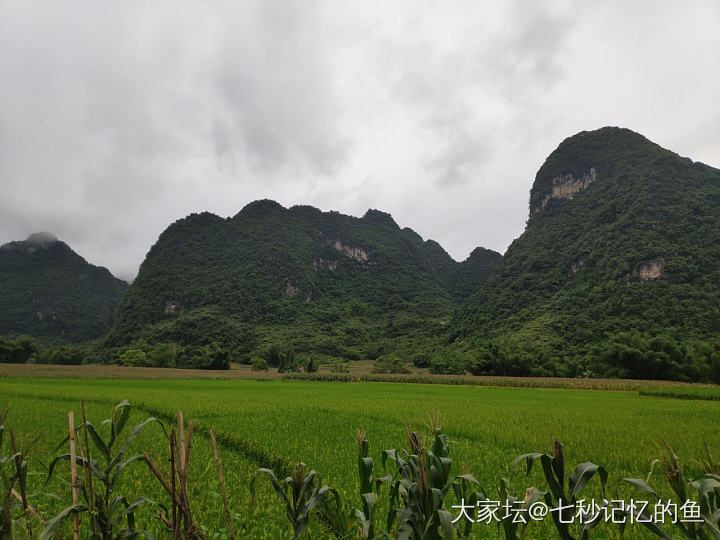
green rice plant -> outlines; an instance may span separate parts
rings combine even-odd
[[[78,479],[72,478],[73,488],[79,481],[79,486],[85,500],[85,504],[75,504],[66,508],[53,518],[47,521],[41,537],[47,539],[59,530],[66,519],[72,518],[77,532],[77,515],[88,512],[90,521],[89,537],[107,540],[118,538],[135,538],[148,533],[136,527],[135,513],[138,508],[147,503],[152,502],[148,498],[140,496],[130,501],[126,496],[118,494],[119,482],[126,468],[134,462],[145,459],[142,454],[126,457],[130,444],[148,424],[156,422],[164,429],[162,422],[152,416],[134,427],[130,434],[123,441],[121,438],[126,426],[131,407],[129,401],[125,400],[114,407],[111,418],[102,421],[98,427],[88,421],[84,415],[82,426],[76,430],[82,429],[86,449],[76,456],[74,450],[74,431],[71,427],[71,435],[63,440],[59,447],[71,440],[71,453],[59,455],[51,462],[48,471],[48,481],[52,476],[58,463],[69,460],[73,472],[75,465],[82,468],[83,472]],[[108,432],[104,438],[102,433],[106,425]],[[92,441],[92,454],[90,443]]]
[[[330,489],[327,485],[321,485],[316,479],[317,473],[312,469],[308,474],[306,464],[299,461],[293,470],[292,474],[280,483],[272,470],[265,468],[257,469],[268,476],[278,496],[285,505],[286,515],[293,529],[293,539],[295,540],[303,536],[307,529],[311,512],[326,498]]]
[[[696,386],[689,386],[685,387],[679,386],[663,388],[649,388],[637,390],[639,395],[649,397],[659,397],[675,399],[697,400],[720,401],[720,388],[716,385],[712,386],[706,385],[698,385]]]
[[[671,446],[666,443],[662,455],[652,462],[650,472],[646,480],[635,478],[623,478],[622,481],[631,485],[637,489],[651,495],[661,502],[661,497],[651,484],[655,466],[660,466],[668,485],[677,499],[677,508],[695,507],[697,515],[691,517],[699,518],[697,522],[679,520],[674,524],[684,536],[690,540],[720,540],[720,477],[718,473],[720,463],[715,463],[706,444],[706,457],[699,462],[704,468],[704,474],[694,481],[687,476],[683,465]],[[655,535],[665,539],[673,538],[662,526],[649,520],[642,523]],[[697,498],[692,499],[693,493]]]
[[[617,478],[647,475],[647,466],[655,456],[653,442],[667,438],[679,456],[705,456],[702,441],[710,426],[720,425],[720,408],[712,401],[667,400],[638,396],[637,392],[561,391],[544,389],[374,383],[332,384],[307,381],[267,380],[126,380],[133,373],[115,372],[116,379],[82,379],[6,378],[0,380],[0,411],[11,406],[9,420],[26,435],[44,432],[51,443],[61,440],[67,428],[62,415],[80,394],[99,412],[88,409],[91,421],[102,418],[124,397],[132,403],[133,411],[125,431],[151,415],[171,426],[178,408],[185,408],[200,420],[194,441],[190,483],[194,519],[206,528],[208,538],[219,536],[224,526],[220,497],[198,496],[214,479],[212,453],[207,435],[210,424],[215,428],[220,453],[227,452],[229,501],[238,538],[279,538],[291,536],[279,505],[273,489],[260,489],[254,509],[246,506],[246,487],[259,466],[273,469],[281,482],[294,468],[288,460],[300,457],[321,473],[326,483],[338,488],[349,510],[362,507],[358,494],[358,447],[353,434],[360,421],[367,431],[376,477],[383,476],[381,450],[404,447],[404,422],[421,423],[429,407],[439,407],[444,414],[443,431],[447,436],[453,462],[467,467],[453,472],[472,471],[491,499],[502,499],[496,492],[500,475],[513,480],[507,494],[523,500],[524,488],[532,484],[547,491],[544,479],[524,481],[525,467],[520,464],[522,481],[505,473],[513,457],[544,444],[550,428],[573,454],[581,457],[571,464],[587,460],[602,464]],[[127,468],[121,483],[167,506],[169,500],[141,466]],[[40,512],[52,517],[60,510],[54,498],[32,498],[40,490],[33,485],[35,460],[29,460],[28,493]],[[155,450],[168,470],[167,442],[160,436],[147,448],[138,443],[160,431],[154,426],[145,429],[134,443],[137,453]],[[524,538],[558,538],[550,516],[543,521],[529,525]],[[389,502],[387,485],[382,485],[375,514],[375,536],[382,534]],[[170,537],[152,517],[155,508],[147,506],[135,515],[159,538]],[[491,526],[473,524],[471,534],[480,538],[502,538],[504,533]],[[54,444],[44,444],[42,438],[32,451],[47,464],[55,455]],[[617,538],[618,531],[603,523],[589,533],[593,537]],[[666,497],[670,493],[657,467],[653,488]],[[626,538],[651,538],[650,531],[628,526]],[[320,514],[314,510],[309,527],[314,537],[329,533],[317,527]],[[586,499],[600,491],[597,478],[591,480],[583,493]],[[457,517],[455,494],[446,496],[445,505]],[[542,422],[528,422],[528,415],[540,409],[546,417]],[[23,534],[20,510],[14,511],[16,533]],[[65,479],[68,468],[65,462],[54,477]],[[697,479],[696,466],[688,460],[686,464]],[[538,462],[532,476],[543,475]],[[681,532],[669,530],[672,537],[684,538]],[[81,515],[83,529],[87,529],[87,514]],[[470,482],[469,492],[480,489]],[[335,503],[331,491],[326,501]],[[56,481],[52,491],[61,493]],[[353,537],[358,538],[353,518]],[[60,531],[68,538],[71,529]],[[263,474],[261,484],[270,485]],[[456,523],[456,537],[462,528]],[[516,534],[522,536],[522,523]]]
[[[571,531],[571,525],[578,514],[578,499],[590,479],[597,473],[600,480],[603,499],[608,475],[604,468],[590,462],[580,463],[574,468],[573,472],[567,479],[567,492],[565,486],[565,467],[563,453],[563,444],[553,439],[553,454],[530,453],[522,455],[514,460],[513,466],[524,460],[527,467],[526,474],[529,475],[535,462],[540,461],[549,490],[543,494],[545,501],[549,508],[558,534],[564,540],[576,540]],[[589,537],[589,531],[600,522],[601,514],[598,510],[594,515],[584,515],[582,520],[578,522],[579,531],[578,538],[584,540]]]

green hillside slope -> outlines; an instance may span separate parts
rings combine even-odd
[[[173,342],[190,346],[215,342],[234,349],[244,359],[274,345],[331,357],[352,358],[374,357],[402,342],[425,340],[450,319],[455,305],[451,294],[416,242],[407,236],[388,214],[370,209],[361,219],[301,205],[286,209],[271,200],[253,202],[228,220],[208,213],[194,214],[171,225],[151,249],[122,304],[107,343],[115,347],[142,338],[150,342]]]
[[[27,334],[49,342],[64,343],[79,342],[99,337],[107,331],[112,323],[116,306],[128,286],[125,282],[114,277],[107,269],[89,264],[66,244],[47,233],[39,233],[30,236],[27,240],[12,242],[0,246],[0,335],[7,336]]]
[[[717,345],[710,345],[720,334],[720,170],[681,157],[626,129],[607,128],[578,134],[563,141],[538,171],[530,196],[530,214],[526,230],[508,249],[499,268],[468,302],[452,326],[458,342],[490,340],[492,362],[485,360],[485,372],[501,369],[489,364],[516,364],[516,369],[547,374],[557,371],[557,363],[575,363],[574,369],[590,369],[611,375],[668,378],[701,376],[695,372],[717,361]]]

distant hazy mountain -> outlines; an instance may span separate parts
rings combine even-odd
[[[112,323],[117,303],[128,287],[127,283],[114,277],[107,269],[91,265],[64,243],[48,233],[36,233],[24,241],[10,242],[0,246],[0,335],[9,336],[27,334],[55,342],[76,342],[99,337],[107,331]]]
[[[382,340],[426,339],[451,318],[455,304],[453,296],[462,287],[473,288],[486,277],[499,256],[479,259],[464,267],[464,272],[446,270],[466,263],[435,260],[422,241],[403,232],[389,214],[370,209],[361,219],[301,205],[286,209],[274,201],[264,200],[251,203],[232,218],[224,219],[209,213],[193,214],[167,227],[149,252],[120,307],[108,343],[119,346],[141,336],[151,342],[168,341],[196,345],[213,341],[249,350],[266,343],[286,344],[300,350],[342,357],[366,357],[368,350],[382,346]]]
[[[525,232],[510,246],[497,270],[469,301],[453,326],[460,338],[502,336],[533,347],[584,354],[589,346],[621,332],[633,331],[650,336],[663,334],[681,342],[694,339],[716,339],[720,334],[720,170],[684,158],[627,129],[607,128],[581,133],[564,140],[539,169],[530,193],[529,218]]]

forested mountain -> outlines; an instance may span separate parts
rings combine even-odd
[[[555,371],[556,363],[585,357],[596,371],[611,375],[655,377],[678,377],[718,360],[717,338],[720,334],[720,170],[683,158],[626,129],[605,128],[590,132],[582,132],[563,141],[539,169],[530,194],[529,217],[525,232],[509,247],[497,271],[467,303],[453,325],[457,342],[485,343],[496,363],[499,357],[515,358],[524,370],[544,374]]]
[[[402,232],[415,243],[422,255],[448,290],[456,302],[461,303],[480,288],[488,278],[493,270],[497,267],[502,259],[502,255],[494,251],[481,247],[475,248],[463,262],[456,262],[445,250],[440,244],[433,240],[424,241],[416,232],[406,227]]]
[[[285,208],[273,201],[264,200],[251,203],[233,217],[225,219],[209,213],[193,214],[170,225],[152,247],[118,311],[118,317],[107,342],[116,347],[141,338],[150,342],[170,342],[195,345],[216,342],[246,357],[272,345],[339,358],[367,358],[382,353],[385,341],[402,342],[425,340],[451,319],[455,304],[446,273],[424,249],[425,242],[402,231],[389,214],[370,209],[361,219],[305,206]],[[473,287],[487,277],[499,254],[474,263],[475,277],[470,269],[457,277],[458,287]],[[450,266],[460,265],[448,257]]]
[[[409,228],[401,229],[389,214],[370,209],[361,219],[302,205],[286,208],[271,200],[254,201],[230,219],[207,213],[193,214],[170,225],[150,249],[135,281],[119,301],[127,286],[107,271],[90,265],[63,243],[43,233],[0,247],[0,335],[28,334],[59,342],[83,341],[104,334],[119,300],[117,315],[108,334],[93,350],[94,357],[133,365],[228,366],[230,360],[250,361],[260,356],[279,363],[279,354],[301,353],[316,360],[376,358],[387,353],[437,372],[513,375],[602,376],[720,381],[720,170],[684,158],[627,129],[609,127],[577,134],[563,141],[539,169],[531,190],[527,228],[503,255],[477,247],[464,262],[455,262],[437,242],[425,240]]]
[[[31,335],[48,342],[65,343],[82,341],[99,337],[107,331],[112,323],[116,305],[128,287],[127,283],[114,277],[107,269],[91,265],[64,243],[48,233],[36,233],[24,241],[10,242],[0,246],[0,336]]]

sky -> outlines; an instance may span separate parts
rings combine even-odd
[[[525,229],[530,189],[539,166],[566,136],[612,124],[629,128],[682,155],[720,168],[720,4],[717,0],[493,1],[213,0],[99,1],[0,0],[0,243],[23,239],[35,231],[51,231],[93,264],[105,266],[123,279],[132,279],[150,247],[168,224],[193,212],[207,211],[230,217],[254,199],[271,198],[286,206],[305,204],[361,217],[369,207],[391,213],[396,222],[440,243],[458,261],[479,245],[502,252]]]

